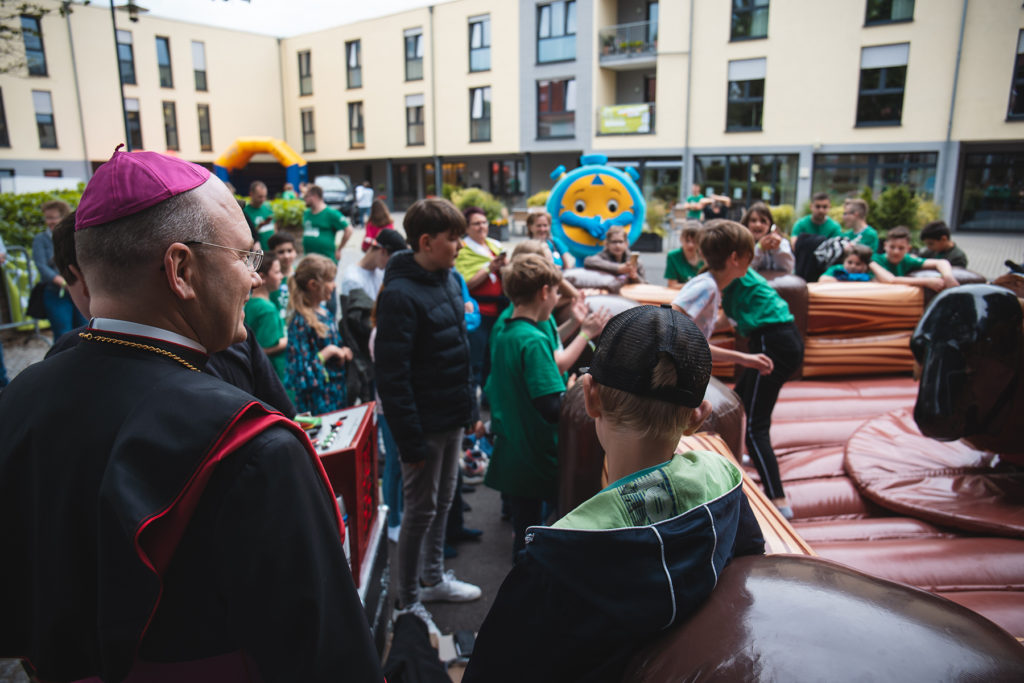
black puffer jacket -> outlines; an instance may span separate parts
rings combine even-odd
[[[423,435],[451,430],[475,421],[477,412],[471,386],[470,357],[460,285],[449,270],[428,272],[415,261],[413,251],[396,252],[389,260],[382,289],[377,299],[377,334],[375,344],[375,376],[386,419],[398,444],[401,461],[418,462],[428,457]]]

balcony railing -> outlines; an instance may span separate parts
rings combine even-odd
[[[658,27],[656,21],[644,21],[627,23],[603,28],[599,31],[600,56],[604,58],[617,57],[615,58],[644,56],[650,56],[657,52],[657,35]]]
[[[599,107],[597,111],[597,130],[599,135],[618,135],[651,134],[655,132],[655,103],[632,103],[630,104],[619,104]]]

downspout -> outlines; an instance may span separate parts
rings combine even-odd
[[[432,152],[434,171],[435,196],[442,196],[442,181],[443,177],[440,158],[437,152],[437,123],[436,106],[437,102],[436,91],[436,55],[434,45],[435,36],[434,29],[434,6],[429,5],[430,53],[431,101],[431,126]]]
[[[687,57],[686,102],[684,145],[682,179],[679,189],[679,202],[683,201],[687,195],[689,186],[693,181],[691,169],[692,165],[689,161],[690,153],[690,133],[692,82],[693,43],[694,25],[694,0],[689,0],[689,21],[688,34]]]
[[[114,0],[110,0],[110,8],[114,42],[115,46],[115,63],[119,84],[121,103],[121,110],[125,136],[125,147],[128,152],[133,151],[129,130],[128,119],[125,104],[124,85],[120,70],[120,61],[118,51],[116,20]]]
[[[91,178],[92,172],[90,159],[87,148],[87,143],[82,104],[80,91],[77,60],[76,61],[75,54],[71,23],[71,13],[69,10],[65,15],[66,23],[72,62],[72,68],[79,119],[85,170],[85,180],[87,181]],[[118,76],[120,80],[120,74],[118,70]]]
[[[278,77],[277,81],[280,85],[279,99],[281,108],[282,122],[281,139],[287,141],[288,139],[287,114],[284,95],[283,91],[284,87],[283,78],[283,65],[285,58],[283,43],[282,38],[278,37],[276,39],[278,50]]]
[[[948,120],[946,137],[944,147],[942,167],[943,171],[942,186],[944,190],[948,184],[947,175],[954,174],[952,193],[949,201],[944,202],[948,208],[945,217],[948,224],[953,224],[954,206],[957,201],[957,191],[955,187],[955,173],[952,169],[954,163],[958,164],[958,160],[952,160],[953,150],[952,131],[958,86],[959,74],[961,62],[967,12],[968,0],[963,0],[957,51]]]

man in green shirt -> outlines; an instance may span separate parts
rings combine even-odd
[[[262,181],[256,180],[250,186],[250,193],[249,200],[243,210],[246,215],[258,232],[261,247],[265,252],[268,248],[267,242],[275,231],[273,219],[273,211],[270,205],[266,202],[268,191],[266,186]]]
[[[331,258],[336,262],[340,260],[340,252],[351,237],[352,229],[347,220],[336,210],[327,206],[323,199],[323,189],[316,185],[310,185],[307,189],[304,198],[307,208],[303,216],[303,250],[305,254],[316,253]],[[338,232],[342,233],[340,244],[336,241]]]
[[[703,214],[703,207],[708,201],[702,193],[699,184],[693,183],[691,190],[691,194],[687,197],[684,207],[687,211],[687,220],[700,220]]]
[[[823,192],[813,195],[811,205],[811,214],[798,220],[794,226],[791,235],[794,245],[799,235],[806,234],[818,235],[828,238],[840,235],[842,230],[839,224],[828,215],[831,208],[831,202],[828,194]]]
[[[844,204],[842,221],[845,229],[841,232],[841,236],[845,237],[854,242],[866,245],[875,253],[878,249],[878,232],[866,223],[867,205],[864,200],[857,198],[847,200]]]

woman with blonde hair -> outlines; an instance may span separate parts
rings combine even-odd
[[[554,264],[561,269],[571,268],[575,263],[574,257],[556,240],[552,236],[551,230],[552,222],[551,215],[545,211],[531,211],[528,215],[526,223],[527,231],[530,238],[544,243],[549,247]]]
[[[336,266],[331,259],[317,254],[309,254],[302,259],[289,279],[287,371],[286,388],[293,392],[295,405],[300,412],[307,411],[315,415],[341,409],[347,407],[346,372],[345,364],[353,359],[353,351],[344,345],[335,320],[323,305],[331,296],[335,287]]]

